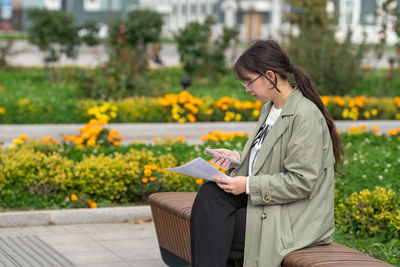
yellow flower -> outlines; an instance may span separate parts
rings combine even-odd
[[[349,110],[346,108],[345,108],[342,113],[342,117],[345,118],[347,118],[349,115]]]
[[[372,109],[371,112],[372,115],[375,116],[378,114],[378,110],[376,109]]]
[[[21,134],[19,137],[20,140],[25,141],[28,139],[28,135],[26,134]]]
[[[145,169],[144,171],[144,175],[147,176],[151,176],[152,172],[150,169]]]
[[[396,113],[395,115],[395,119],[398,120],[400,119],[400,113]]]
[[[371,127],[372,131],[378,131],[379,129],[379,127],[374,125],[374,126]]]
[[[155,144],[159,142],[159,138],[153,138],[153,143],[155,143]]]
[[[83,144],[84,141],[83,138],[79,137],[74,140],[74,141],[76,145],[80,145]]]
[[[177,141],[182,142],[182,143],[185,142],[185,137],[183,136],[178,136],[177,139]]]
[[[240,121],[242,117],[242,115],[240,114],[236,114],[235,116],[235,120],[238,121]]]
[[[258,117],[260,113],[260,111],[258,110],[254,110],[253,112],[253,116],[256,117]]]
[[[195,180],[196,184],[202,184],[203,183],[203,179],[198,178]]]
[[[117,117],[117,113],[115,112],[111,112],[110,114],[111,118],[116,118]]]
[[[0,115],[5,114],[6,111],[5,108],[0,107]]]
[[[90,138],[87,142],[87,146],[94,146],[96,144],[96,140],[91,138],[91,140]]]
[[[144,177],[140,180],[144,183],[146,183],[150,180],[146,177]]]
[[[74,202],[78,200],[78,196],[76,194],[72,194],[70,198],[72,202]]]
[[[97,208],[97,204],[95,202],[91,202],[90,204],[90,208]]]
[[[364,117],[367,119],[371,118],[370,117],[370,113],[368,111],[364,111]]]
[[[17,145],[22,145],[23,144],[23,140],[19,139],[15,139],[14,138],[13,143]]]

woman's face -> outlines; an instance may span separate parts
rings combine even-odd
[[[252,96],[256,98],[260,101],[265,103],[273,99],[276,92],[272,84],[266,77],[268,77],[271,81],[275,81],[275,75],[272,71],[268,71],[264,74],[266,75],[262,74],[247,72],[245,74],[245,80],[243,80],[242,84],[245,88],[247,93],[251,94]]]

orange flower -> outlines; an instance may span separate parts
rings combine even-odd
[[[182,143],[185,142],[185,137],[183,136],[178,136],[177,139],[177,141],[182,142]]]
[[[203,183],[203,179],[198,178],[195,180],[196,184],[202,184]]]
[[[120,141],[114,141],[114,143],[113,144],[118,147],[120,146]]]
[[[361,124],[360,127],[364,132],[367,128],[365,124]]]
[[[350,132],[356,132],[360,129],[356,126],[351,126],[349,129]]]
[[[152,176],[148,179],[151,181],[155,181],[157,179],[153,176]]]
[[[145,169],[144,171],[144,175],[146,176],[150,176],[152,173],[153,172],[149,169]]]
[[[97,208],[97,204],[94,202],[93,201],[90,205],[89,204],[90,208]]]
[[[149,179],[147,177],[143,177],[141,181],[144,183],[148,183]]]
[[[158,168],[158,166],[157,165],[148,164],[144,165],[145,170],[146,169],[153,170],[157,170]]]
[[[195,116],[189,113],[190,114],[186,114],[188,115],[186,116],[190,123],[191,122],[192,123],[196,121],[196,120]]]
[[[83,138],[79,137],[74,140],[74,141],[76,145],[81,145],[83,142],[84,141]]]
[[[333,101],[334,103],[335,104],[339,106],[344,106],[345,104],[345,100],[341,97],[334,97]]]
[[[78,196],[76,194],[72,194],[70,198],[72,202],[74,202],[78,200]]]
[[[86,202],[89,206],[94,202],[90,199],[89,198]]]
[[[397,129],[390,129],[389,131],[388,129],[388,134],[392,136],[398,135],[397,134]]]
[[[379,127],[374,125],[373,127],[372,125],[371,129],[374,131],[378,131],[379,129]]]
[[[21,134],[19,137],[20,140],[25,141],[28,139],[28,135],[26,134]]]

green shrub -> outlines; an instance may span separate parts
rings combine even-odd
[[[386,190],[385,188],[377,186],[372,192],[367,189],[357,192],[352,193],[351,196],[345,198],[345,200],[339,200],[339,204],[335,208],[336,217],[335,218],[337,226],[346,232],[354,233],[357,236],[362,236],[366,234],[372,236],[379,235],[383,235],[391,239],[400,237],[400,208],[399,210],[400,198],[393,190]]]

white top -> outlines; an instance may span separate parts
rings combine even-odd
[[[266,120],[264,125],[261,127],[254,140],[252,146],[250,153],[249,164],[248,175],[246,185],[246,194],[249,194],[249,176],[251,176],[255,161],[256,161],[258,154],[259,151],[266,136],[271,128],[279,117],[282,110],[282,108],[280,109],[276,109],[274,105],[273,105]]]

